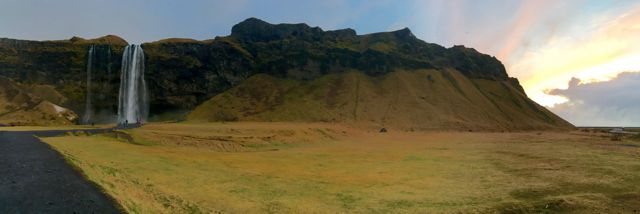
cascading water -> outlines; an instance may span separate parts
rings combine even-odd
[[[107,50],[107,72],[108,76],[111,76],[111,65],[112,67],[111,60],[111,47],[109,46]]]
[[[127,45],[123,54],[120,88],[119,93],[118,116],[118,124],[137,123],[141,123],[146,121],[148,114],[148,102],[146,86],[144,78],[144,62],[145,62],[143,49],[138,45]]]
[[[83,124],[87,124],[91,123],[91,119],[93,114],[92,103],[92,93],[91,89],[92,77],[93,62],[94,56],[94,48],[95,48],[92,44],[88,50],[87,59],[86,76],[87,80],[86,87],[86,96],[85,109],[84,114],[81,121]]]

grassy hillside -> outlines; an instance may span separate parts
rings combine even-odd
[[[0,77],[0,125],[55,125],[72,124],[78,117],[74,112],[65,108],[58,106],[67,99],[56,91],[53,87],[44,85],[36,85],[18,84],[7,78]]]
[[[326,75],[313,80],[305,81],[278,78],[263,74],[254,75],[239,85],[210,99],[197,107],[186,118],[192,121],[289,121],[312,122],[341,122],[368,126],[401,128],[407,130],[491,130],[495,131],[541,129],[572,128],[573,126],[527,98],[521,90],[519,85],[509,80],[496,80],[470,79],[455,70],[419,70],[415,71],[398,71],[374,77],[355,71]]]

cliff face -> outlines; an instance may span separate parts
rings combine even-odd
[[[237,48],[226,42],[217,40],[207,42],[181,41],[159,42],[143,44],[146,61],[146,78],[149,89],[152,114],[159,114],[166,112],[190,110],[203,101],[227,89],[245,79],[252,74],[257,72],[253,69],[253,63],[250,57],[245,55]]]
[[[311,81],[329,74],[340,74],[354,69],[372,77],[383,76],[398,70],[434,69],[444,72],[450,68],[471,79],[515,82],[515,88],[524,93],[516,80],[509,78],[503,65],[495,58],[461,46],[447,48],[419,40],[406,28],[398,31],[361,35],[350,29],[327,31],[304,24],[271,24],[255,18],[250,18],[234,26],[231,35],[203,41],[187,39],[169,39],[142,44],[145,53],[146,77],[150,99],[151,119],[167,116],[174,118],[176,112],[181,113],[189,111],[205,101],[241,83],[247,78],[260,73],[275,77],[300,81]],[[56,103],[74,110],[81,115],[83,111],[86,85],[87,50],[92,45],[97,47],[93,77],[94,111],[106,121],[116,111],[121,57],[125,41],[114,35],[91,40],[78,38],[62,41],[45,41],[41,42],[0,39],[0,74],[20,82],[51,85],[66,98],[64,102]]]
[[[418,39],[407,28],[398,31],[363,35],[356,35],[355,31],[348,29],[333,31],[325,31],[316,27],[310,27],[305,24],[282,24],[274,25],[254,18],[250,18],[234,26],[231,35],[205,41],[198,41],[183,39],[172,39],[143,44],[147,60],[147,70],[152,102],[152,111],[187,110],[217,94],[230,88],[253,74],[264,73],[279,77],[300,80],[311,80],[327,74],[338,73],[354,69],[362,71],[371,76],[383,75],[398,69],[438,69],[453,68],[472,78],[495,80],[507,80],[508,76],[503,66],[497,59],[468,48],[458,46],[448,49],[435,44],[426,43]]]
[[[370,75],[379,75],[388,73],[396,69],[454,68],[473,78],[492,79],[504,79],[508,77],[503,65],[497,59],[462,46],[458,46],[448,49],[438,45],[427,43],[416,38],[408,28],[392,32],[377,33],[359,36],[351,29],[332,31],[322,31],[319,27],[312,28],[304,24],[285,24],[273,25],[254,18],[250,18],[234,26],[229,38],[242,46],[256,61],[257,70],[267,73],[290,77],[303,70],[302,78],[312,78],[316,75],[354,69],[366,71]]]
[[[117,36],[107,36],[96,39],[88,40],[76,37],[69,40],[53,41],[29,41],[9,39],[0,39],[0,76],[7,77],[19,83],[51,86],[50,91],[62,95],[63,99],[47,100],[52,103],[72,109],[74,112],[83,113],[86,93],[86,83],[87,53],[90,46],[94,45],[95,51],[93,67],[94,73],[93,77],[94,107],[105,115],[103,119],[109,118],[110,110],[115,109],[118,93],[120,61],[123,48],[128,44]]]

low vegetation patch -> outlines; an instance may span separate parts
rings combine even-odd
[[[587,136],[555,133],[494,133],[410,133],[392,132],[381,134],[371,130],[361,130],[332,125],[273,123],[151,124],[131,133],[154,144],[133,144],[104,135],[43,138],[92,180],[101,186],[131,213],[206,213],[217,212],[242,213],[391,213],[399,212],[414,213],[486,212],[491,213],[547,213],[564,212],[587,213],[628,213],[639,209],[640,181],[640,165],[637,160],[640,151],[635,147],[622,147],[606,139]],[[220,136],[231,136],[227,140],[231,143],[242,142],[246,151],[232,152],[179,143],[190,137],[201,139],[201,144],[220,142]],[[170,135],[177,135],[174,143],[158,141]],[[251,135],[259,138],[243,138]],[[269,140],[272,144],[260,144]]]

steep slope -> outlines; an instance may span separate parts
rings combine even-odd
[[[543,129],[569,129],[573,126],[529,99],[521,92],[517,83],[511,80],[495,80],[471,79],[455,70],[431,70],[397,71],[374,77],[358,71],[326,75],[310,81],[302,81],[279,78],[261,74],[253,76],[237,86],[216,96],[199,106],[188,116],[187,120],[200,121],[285,121],[336,122],[383,127],[393,127],[408,130],[489,130],[495,131]]]
[[[0,125],[52,125],[73,124],[78,117],[74,112],[53,103],[47,100],[51,100],[61,102],[66,98],[48,86],[32,85],[23,85],[17,84],[8,78],[0,77]]]
[[[264,73],[277,77],[298,80],[311,80],[327,74],[334,74],[352,70],[359,70],[371,76],[383,75],[398,69],[408,70],[423,69],[439,69],[454,68],[469,77],[492,80],[507,80],[508,76],[502,64],[493,57],[479,53],[473,49],[458,46],[447,48],[419,40],[407,28],[396,31],[362,35],[358,35],[351,29],[328,31],[302,24],[271,24],[255,18],[250,18],[233,26],[230,36],[217,37],[213,40],[200,41],[185,39],[169,39],[143,44],[147,60],[148,79],[152,112],[191,110],[197,105],[238,84],[254,74]]]

